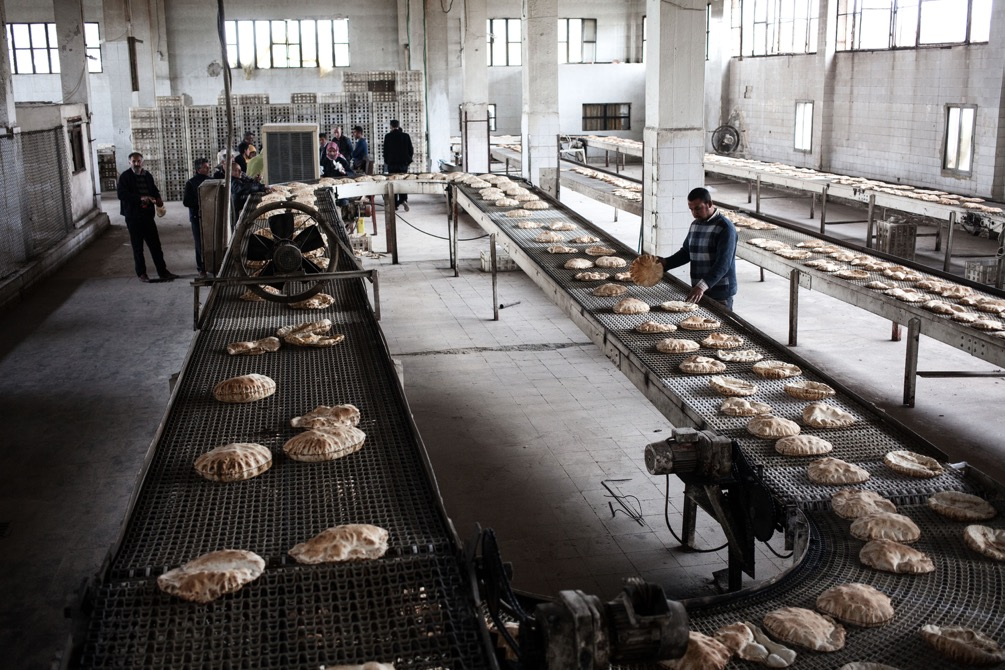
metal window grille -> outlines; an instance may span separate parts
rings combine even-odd
[[[13,74],[47,74],[60,72],[59,48],[55,23],[11,23],[6,25],[9,57]],[[84,22],[85,46],[89,72],[102,72],[102,67],[99,30],[98,23]]]
[[[520,66],[522,62],[522,28],[520,19],[511,19],[500,18],[487,20],[487,57],[489,66]]]
[[[348,19],[292,20],[235,20],[225,22],[225,37],[230,67],[266,69],[279,68],[315,68],[348,67],[350,63]]]
[[[583,104],[583,131],[607,130],[630,130],[631,103],[608,103],[606,104]]]

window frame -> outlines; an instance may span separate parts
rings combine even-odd
[[[984,44],[989,43],[990,15],[993,0],[967,0],[963,40],[954,41],[923,41],[924,29],[938,22],[929,15],[926,23],[925,7],[931,10],[947,0],[888,0],[889,8],[863,7],[863,0],[838,0],[835,39],[836,50],[840,52],[857,51],[879,51],[903,49],[936,48],[961,45]],[[862,34],[866,29],[866,19],[871,15],[862,13],[866,11],[876,14],[882,12],[887,15],[887,25],[869,26],[878,33],[884,31],[888,34],[886,46],[862,46]],[[979,34],[975,37],[975,11],[986,13],[988,18],[987,32],[982,22]]]
[[[496,131],[497,125],[497,103],[486,103],[488,120],[489,132]],[[463,132],[463,104],[458,104],[458,112],[459,132]]]
[[[813,150],[813,115],[815,106],[813,100],[795,100],[794,128],[794,138],[793,149],[798,152],[812,154]],[[805,146],[800,146],[801,139],[805,141]],[[807,120],[808,122],[808,133],[807,130]],[[808,111],[808,119],[806,113]]]
[[[582,103],[582,132],[597,131],[626,131],[631,129],[631,102],[621,102],[617,103]],[[602,114],[587,114],[589,107],[601,107]],[[590,127],[589,121],[597,121],[601,121],[600,127]],[[619,107],[625,107],[625,113],[620,113]],[[622,122],[619,128],[611,125],[617,126],[618,121]]]
[[[979,107],[975,104],[955,103],[946,103],[944,107],[945,111],[945,121],[943,127],[944,135],[942,145],[942,171],[943,175],[968,178],[972,177],[976,145],[977,112]],[[959,167],[963,145],[962,141],[964,117],[963,110],[971,110],[971,116],[969,132],[968,163],[965,169]],[[953,158],[954,166],[950,167],[950,141],[955,135],[956,145]],[[961,110],[954,134],[952,126],[952,118],[954,110]]]
[[[596,62],[597,40],[597,18],[577,18],[558,18],[558,64],[591,64]],[[572,33],[574,22],[578,22],[579,34],[579,53],[578,60],[572,59],[573,42],[569,38]],[[590,26],[592,26],[592,39],[587,39]],[[588,45],[592,45],[591,50],[593,55],[588,55]]]
[[[86,170],[86,164],[83,134],[83,122],[81,117],[71,117],[66,120],[66,127],[72,170],[72,174],[76,175]]]
[[[8,56],[12,75],[17,74],[29,75],[36,74],[60,74],[59,46],[54,22],[14,22],[5,24],[8,44]],[[84,22],[85,42],[85,54],[89,74],[103,72],[103,65],[101,55],[100,24],[96,22]],[[45,26],[42,30],[46,42],[45,46],[35,46],[32,26]],[[17,45],[21,40],[15,38],[15,30],[16,26],[27,26],[27,47]],[[25,67],[19,67],[18,52],[29,54],[30,71],[24,71]],[[44,53],[48,70],[41,72],[37,71],[36,52],[39,57]],[[88,42],[87,37],[92,29],[96,42]]]
[[[225,40],[228,64],[231,69],[251,68],[261,70],[313,69],[318,68],[347,68],[351,66],[351,55],[349,35],[349,18],[342,17],[318,19],[234,19],[225,21]],[[325,48],[329,36],[331,40],[330,50]]]
[[[487,66],[492,67],[522,67],[522,45],[523,41],[522,28],[522,20],[518,18],[499,17],[486,19]],[[503,42],[504,46],[503,50],[506,62],[500,63],[495,62],[496,56],[494,47],[496,40],[496,36],[499,32],[503,32],[504,38]],[[517,39],[513,39],[513,32],[516,32]],[[514,49],[514,45],[519,45],[519,48]]]
[[[735,42],[732,48],[734,57],[765,57],[815,54],[818,50],[819,0],[740,0],[731,5],[731,37],[739,42],[739,54],[735,54],[736,48]],[[738,33],[735,15],[738,8],[740,17]]]

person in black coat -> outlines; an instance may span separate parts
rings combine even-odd
[[[383,158],[388,174],[407,173],[410,165],[413,160],[413,148],[410,136],[400,128],[400,122],[396,119],[390,121],[391,131],[385,135],[383,145]],[[409,211],[407,194],[395,194],[395,210],[401,205],[405,211]]]
[[[179,277],[167,270],[155,222],[155,208],[163,207],[163,202],[152,175],[143,168],[143,156],[138,152],[133,152],[128,156],[131,167],[119,176],[117,184],[117,196],[120,201],[120,212],[125,219],[133,252],[136,275],[143,282],[149,282],[145,262],[143,246],[146,243],[159,276],[162,280],[171,280]]]
[[[199,195],[199,187],[205,180],[209,179],[210,169],[210,161],[206,158],[199,158],[194,161],[194,166],[196,173],[191,179],[186,182],[183,199],[183,205],[189,209],[189,217],[195,244],[196,263],[200,279],[207,276],[202,253],[201,228],[201,217]]]

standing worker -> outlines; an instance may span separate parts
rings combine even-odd
[[[145,242],[149,249],[156,269],[161,280],[172,280],[179,277],[167,270],[155,222],[155,208],[163,207],[163,202],[152,176],[143,166],[143,156],[138,152],[132,152],[128,157],[131,167],[120,175],[117,184],[117,196],[120,201],[120,212],[125,218],[133,252],[135,269],[138,278],[145,283],[150,281],[147,274],[143,246]]]
[[[660,259],[665,271],[690,263],[690,273],[692,288],[687,298],[688,302],[697,303],[706,295],[732,311],[734,297],[737,292],[736,265],[735,256],[737,236],[734,224],[715,208],[708,190],[700,187],[692,190],[687,196],[689,209],[694,219],[680,249],[669,257]]]
[[[352,145],[348,137],[344,136],[342,126],[333,126],[331,141],[337,143],[340,154],[344,156],[348,159],[351,155],[352,151]]]
[[[189,217],[195,245],[196,262],[199,279],[207,277],[202,251],[201,228],[201,216],[199,196],[199,188],[203,181],[209,179],[210,169],[210,161],[206,158],[199,158],[194,161],[195,175],[185,183],[183,205],[189,209]]]
[[[413,148],[410,136],[401,129],[399,120],[393,119],[390,123],[391,131],[385,135],[383,146],[383,159],[388,174],[396,174],[407,173],[410,165],[413,160]],[[395,210],[400,204],[407,213],[409,209],[407,194],[395,194]]]
[[[369,158],[369,153],[367,141],[363,135],[363,128],[357,124],[353,129],[354,144],[351,154],[351,164],[353,171],[359,174],[366,174]]]

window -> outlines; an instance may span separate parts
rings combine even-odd
[[[60,72],[57,36],[55,23],[12,23],[6,25],[10,61],[13,74],[47,74]],[[98,27],[98,23],[84,23],[85,45],[85,52],[88,63],[88,72],[94,73],[102,71],[101,51]]]
[[[973,138],[975,125],[976,107],[971,105],[946,105],[947,112],[944,169],[951,172],[969,174],[972,168],[973,146]]]
[[[487,40],[488,44],[487,55],[489,66],[520,66],[522,62],[522,46],[521,19],[488,19],[487,24]]]
[[[989,42],[992,0],[839,0],[837,16],[837,49],[845,51],[854,50],[873,50],[897,48],[913,48],[917,46]]]
[[[797,101],[795,107],[795,122],[794,145],[795,150],[810,153],[812,149],[813,111],[813,101]]]
[[[642,23],[642,55],[641,62],[645,63],[646,54],[647,34],[647,16],[643,16]]]
[[[729,55],[732,57],[742,57],[742,0],[731,0],[730,11]]]
[[[86,169],[84,154],[83,130],[82,121],[80,117],[67,118],[67,130],[73,169],[73,175],[82,172]]]
[[[233,68],[239,67],[264,69],[281,68],[319,68],[348,67],[350,63],[348,19],[320,20],[306,19],[302,20],[293,19],[289,20],[241,20],[224,22],[229,66]]]
[[[582,131],[610,130],[630,130],[630,113],[631,107],[630,103],[609,103],[605,104],[583,104],[583,118]]]
[[[705,60],[709,61],[710,41],[711,17],[711,1],[706,6],[706,16],[705,45]]]
[[[558,63],[591,63],[596,61],[596,47],[597,23],[596,19],[558,19]]]
[[[488,117],[488,130],[491,132],[496,130],[496,103],[491,103],[487,105]],[[458,110],[459,126],[462,133],[463,131],[463,126],[464,118],[463,105],[458,105]]]
[[[815,53],[817,49],[818,14],[818,0],[739,0],[740,28],[740,56],[756,56]],[[734,3],[732,14],[737,9]]]

